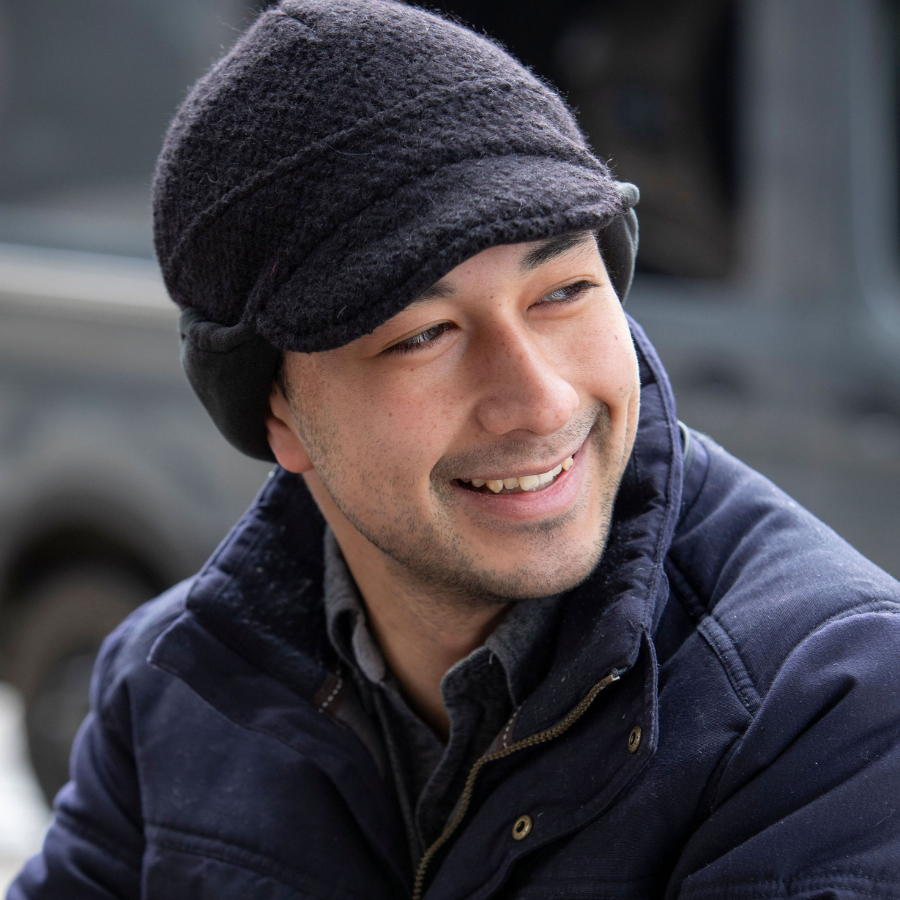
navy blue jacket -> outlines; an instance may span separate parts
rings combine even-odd
[[[361,740],[332,715],[342,699],[337,662],[326,637],[321,599],[323,522],[300,479],[280,471],[198,576],[141,608],[106,642],[93,681],[93,709],[74,748],[72,782],[61,792],[43,853],[30,861],[9,894],[10,900],[137,900],[397,900],[418,893],[431,900],[555,898],[900,898],[900,586],[766,480],[696,433],[683,452],[668,382],[647,338],[635,327],[642,373],[642,407],[637,443],[618,496],[608,547],[595,574],[569,597],[548,674],[518,714],[510,741],[472,774],[453,828],[417,875],[411,869],[398,805]]]

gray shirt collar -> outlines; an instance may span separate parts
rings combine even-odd
[[[328,637],[342,661],[374,684],[384,685],[393,680],[383,655],[369,628],[363,603],[332,530],[327,527],[324,542],[325,569],[324,598]],[[554,634],[561,604],[559,595],[517,602],[482,646],[503,666],[511,703],[516,709],[535,687],[543,674],[553,642],[548,636]],[[467,666],[472,655],[459,662],[444,675],[442,687],[457,680],[459,669]],[[473,654],[480,654],[482,648],[477,648]]]

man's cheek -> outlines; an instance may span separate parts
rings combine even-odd
[[[445,451],[444,444],[457,428],[461,413],[458,395],[450,381],[437,385],[409,385],[402,395],[393,399],[391,416],[385,418],[384,439],[389,439],[400,452],[408,457],[410,465],[415,458],[431,467]]]
[[[423,479],[427,480],[428,474],[441,454],[438,449],[431,450],[435,435],[434,430],[419,416],[404,417],[395,410],[366,421],[360,417],[347,421],[355,438],[355,453],[359,470],[373,492],[379,484],[388,486],[391,493],[406,493],[410,486]]]

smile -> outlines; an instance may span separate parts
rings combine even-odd
[[[561,463],[547,472],[534,475],[517,476],[501,479],[458,479],[459,483],[469,489],[483,493],[507,494],[538,491],[552,484],[561,473],[570,469],[574,461],[571,455]]]

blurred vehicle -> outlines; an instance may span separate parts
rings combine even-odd
[[[673,378],[681,417],[775,480],[883,567],[900,575],[900,241],[896,122],[898,0],[450,0],[436,5],[496,37],[568,95],[598,153],[642,189],[640,270],[627,307],[649,332]],[[178,366],[175,316],[151,261],[148,185],[166,123],[188,85],[249,20],[251,6],[232,0],[50,0],[36,5],[0,0],[0,661],[2,673],[25,691],[31,757],[48,796],[64,781],[68,746],[84,711],[87,679],[100,638],[133,606],[197,568],[250,500],[267,470],[225,446],[190,392]]]
[[[69,747],[87,707],[87,691],[93,659],[105,634],[138,604],[196,570],[252,499],[268,470],[226,446],[185,382],[178,360],[177,312],[164,291],[152,253],[148,185],[166,124],[190,83],[219,55],[253,14],[248,4],[231,0],[51,0],[37,4],[0,0],[0,675],[24,691],[30,755],[42,788],[49,800],[66,779]]]

